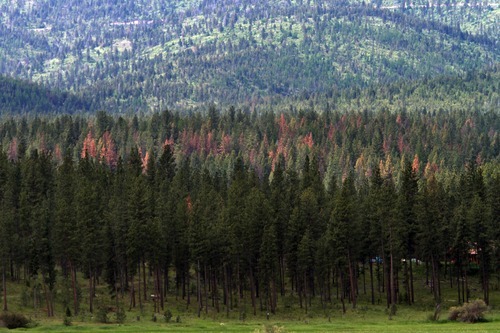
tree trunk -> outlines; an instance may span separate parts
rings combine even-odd
[[[281,296],[284,296],[285,294],[285,265],[284,258],[282,255],[280,258],[280,290]]]
[[[142,263],[143,281],[143,291],[144,301],[146,301],[148,300],[147,295],[147,287],[146,270],[145,261],[143,258]]]
[[[228,269],[226,263],[223,264],[224,276],[224,304],[226,308],[226,316],[229,317],[230,302],[229,297],[228,277]]]
[[[93,313],[94,308],[93,307],[94,292],[93,287],[93,272],[92,268],[89,267],[89,312],[92,313]]]
[[[219,301],[218,290],[218,286],[217,275],[215,271],[213,273],[213,284],[214,282],[213,291],[213,297],[215,300],[215,307],[218,314],[220,312]]]
[[[156,270],[157,270],[156,275],[157,273],[157,288],[158,288],[156,297],[159,297],[160,307],[163,312],[164,308],[164,299],[162,287],[162,277],[161,270],[159,265],[158,263]]]
[[[164,283],[163,294],[165,298],[164,301],[166,302],[167,298],[166,300],[167,293],[169,289],[169,268],[167,264],[165,264],[164,267]]]
[[[483,299],[486,304],[489,305],[489,280],[487,275],[488,273],[485,266],[486,266],[484,257],[484,249],[478,250],[480,249],[476,249],[477,253],[481,253],[481,263],[482,279]]]
[[[373,272],[373,264],[371,258],[369,262],[370,276],[371,294],[371,302],[373,306],[375,303],[374,289]]]
[[[353,309],[356,308],[356,290],[357,292],[355,275],[356,273],[353,266],[351,259],[350,251],[348,251],[348,257],[347,255],[348,263],[349,275],[351,290],[350,289],[351,299]]]
[[[129,311],[133,308],[137,307],[136,306],[135,293],[135,289],[134,276],[132,276],[131,279],[131,283],[130,300]]]
[[[3,299],[3,311],[8,311],[7,296],[7,289],[6,280],[5,265],[4,265],[2,273],[2,281]]]
[[[307,315],[308,311],[308,304],[307,287],[307,274],[308,273],[304,272],[303,281],[303,292],[305,303],[305,312]]]
[[[45,296],[47,312],[47,316],[50,317],[54,316],[53,315],[52,305],[50,292],[47,288],[47,286],[45,282],[45,276],[46,275],[42,274],[42,284]]]
[[[437,278],[436,265],[434,255],[431,255],[432,281],[432,290],[435,302],[438,303],[440,303],[439,298],[438,287],[437,282],[438,284]]]
[[[410,289],[409,274],[408,263],[408,259],[406,258],[404,262],[404,284],[407,300],[408,305],[411,305]]]
[[[363,293],[365,296],[367,292],[366,289],[366,276],[365,263],[364,260],[362,264],[363,278]]]
[[[143,307],[141,293],[141,265],[139,261],[138,266],[138,293],[139,307],[142,313]]]
[[[391,307],[390,311],[391,315],[395,315],[396,297],[396,288],[394,278],[394,269],[393,254],[391,249],[390,258],[390,285],[391,303]]]
[[[409,280],[410,278],[410,296],[411,304],[414,304],[415,299],[414,294],[414,290],[413,275],[413,271],[412,258],[410,258],[409,275],[410,275]]]
[[[339,281],[340,293],[340,297],[342,305],[342,310],[344,315],[346,312],[346,310],[344,296],[344,279],[343,274],[341,269],[340,271]]]
[[[252,267],[250,267],[250,276],[251,294],[252,304],[254,316],[256,315],[256,302],[255,285],[254,276]]]
[[[184,287],[183,288],[184,292],[188,295],[187,296],[186,308],[188,308],[191,302],[191,293],[189,289],[190,284],[190,280],[189,265],[186,271],[187,272],[182,275],[186,277],[183,279],[187,281],[185,282],[183,282]]]
[[[77,294],[76,275],[76,270],[71,261],[70,262],[71,279],[72,283],[73,298],[74,308],[74,315],[76,316],[78,313],[78,298]]]
[[[456,274],[457,284],[458,300],[458,304],[462,304],[461,289],[461,277],[460,260],[461,259],[457,258],[456,265]]]
[[[464,289],[466,297],[465,298],[465,302],[469,302],[470,293],[468,284],[468,280],[467,269],[465,269],[464,272],[464,277],[465,287]]]
[[[200,263],[198,259],[197,264],[197,293],[198,305],[198,309],[197,314],[199,319],[201,315],[202,303],[201,286],[201,282]]]
[[[204,266],[204,287],[205,305],[205,313],[208,314],[208,293],[207,286],[208,280],[207,271],[207,267],[205,263]]]

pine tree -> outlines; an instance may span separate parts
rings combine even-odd
[[[5,235],[0,243],[0,257],[2,268],[3,311],[8,311],[7,294],[7,266],[9,258],[9,250],[10,246],[9,237],[4,237],[9,235],[10,227],[10,221],[9,217],[11,210],[8,192],[12,190],[7,187],[12,184],[8,182],[10,172],[12,172],[6,156],[0,148],[0,207],[2,211],[2,215],[0,217],[0,234]]]
[[[418,188],[418,180],[417,175],[409,160],[404,165],[401,181],[401,186],[398,197],[398,214],[402,224],[401,231],[405,232],[400,236],[402,236],[404,244],[402,244],[404,251],[404,281],[407,300],[409,304],[414,304],[413,269],[412,260],[415,256],[416,219],[415,207],[417,198]]]
[[[103,221],[104,213],[104,208],[107,202],[104,189],[107,187],[100,175],[99,165],[91,161],[88,156],[80,160],[77,172],[77,186],[75,198],[75,203],[77,230],[80,240],[80,262],[89,279],[89,311],[94,312],[94,306],[95,290],[98,273],[103,265],[104,225]]]
[[[357,250],[357,236],[359,235],[358,218],[355,208],[356,204],[356,191],[354,187],[354,180],[352,172],[344,182],[340,192],[336,195],[334,207],[330,221],[330,227],[332,247],[337,269],[340,275],[340,279],[343,280],[347,270],[349,282],[349,288],[342,282],[345,289],[341,290],[342,296],[341,300],[343,301],[343,294],[348,294],[353,308],[356,308],[357,298]],[[343,303],[343,308],[345,313],[345,307]]]
[[[430,287],[433,293],[435,304],[441,304],[440,269],[440,260],[443,258],[445,249],[443,245],[444,214],[443,213],[445,208],[444,199],[441,187],[433,175],[427,181],[418,197],[417,208],[416,206],[418,226],[416,230],[417,249],[420,257],[430,265],[431,277]]]
[[[71,278],[71,293],[73,297],[73,314],[78,314],[77,280],[76,275],[80,249],[79,236],[77,232],[77,227],[76,212],[74,208],[75,202],[76,176],[75,167],[69,151],[67,151],[63,159],[63,163],[58,169],[56,180],[55,211],[55,218],[53,230],[54,232],[54,251],[57,259],[63,270],[64,279]]]
[[[259,251],[260,255],[258,264],[259,278],[263,292],[265,296],[265,305],[266,311],[270,311],[273,315],[276,311],[277,301],[277,293],[276,286],[279,275],[279,261],[277,261],[278,255],[277,238],[274,224],[270,223],[266,225],[263,233],[261,246]]]

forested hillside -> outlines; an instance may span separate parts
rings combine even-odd
[[[317,95],[279,101],[279,103],[242,108],[229,107],[222,109],[210,104],[196,112],[166,111],[147,116],[120,117],[101,111],[89,119],[89,115],[51,117],[45,116],[3,117],[0,126],[0,142],[11,160],[31,150],[48,151],[59,164],[64,152],[69,150],[74,159],[80,157],[88,148],[90,156],[100,159],[104,151],[113,154],[115,163],[117,156],[127,157],[132,147],[138,147],[143,156],[148,152],[160,154],[164,145],[174,145],[177,163],[190,156],[197,167],[207,166],[212,170],[228,168],[239,155],[265,178],[279,158],[284,158],[288,168],[300,171],[306,154],[315,153],[323,170],[329,169],[330,163],[338,176],[345,175],[355,166],[361,174],[373,164],[389,157],[397,167],[401,158],[413,159],[416,154],[423,165],[427,163],[459,170],[470,159],[497,160],[499,153],[498,131],[500,124],[498,119],[500,74],[496,68],[489,71],[468,74],[464,77],[444,77],[405,84],[397,84],[364,89],[350,89],[327,96]]]
[[[33,114],[45,115],[59,113],[66,113],[68,114],[86,112],[90,111],[90,104],[82,99],[68,92],[63,92],[53,91],[39,85],[16,79],[0,76],[0,114],[6,115]]]
[[[462,74],[498,63],[499,10],[497,3],[461,2],[410,2],[391,3],[382,1],[369,4],[353,1],[171,1],[162,0],[154,1],[63,1],[59,0],[15,1],[0,0],[0,73],[27,79],[84,96],[94,110],[102,109],[117,112],[160,111],[166,108],[196,106],[212,101],[220,105],[243,104],[250,105],[277,97],[329,93],[349,87],[435,77],[439,75]]]
[[[197,306],[198,312],[242,311],[241,303],[248,304],[249,313],[285,311],[293,303],[305,311],[314,303],[321,302],[323,310],[338,306],[345,312],[348,307],[356,308],[360,294],[369,295],[369,303],[384,302],[394,315],[398,304],[423,304],[413,274],[418,265],[425,265],[425,294],[432,293],[432,304],[460,304],[478,296],[489,303],[491,294],[498,293],[500,202],[498,71],[470,74],[463,78],[441,78],[403,86],[386,86],[333,97],[322,106],[335,104],[335,108],[316,111],[313,98],[284,112],[234,109],[219,110],[213,105],[204,113],[185,113],[166,111],[142,117],[112,115],[99,111],[95,116],[81,115],[2,117],[0,126],[3,147],[0,154],[0,234],[7,235],[0,244],[5,309],[12,301],[6,283],[7,279],[24,286],[25,309],[43,307],[51,317],[59,306],[95,313],[97,307],[108,309],[107,298],[96,298],[96,290],[105,283],[114,298],[112,306],[142,309],[143,302],[154,302],[157,313],[165,307],[165,297],[172,295]],[[442,288],[454,289],[455,299],[443,299]]]

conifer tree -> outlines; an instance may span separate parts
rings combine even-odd
[[[55,217],[53,229],[54,231],[54,251],[57,259],[63,270],[64,279],[71,279],[71,290],[73,305],[73,313],[77,316],[79,301],[77,295],[77,283],[76,274],[77,272],[80,248],[79,236],[77,232],[77,227],[76,212],[74,208],[75,203],[76,176],[74,163],[69,151],[67,151],[63,159],[63,163],[58,169],[56,180],[55,213]]]

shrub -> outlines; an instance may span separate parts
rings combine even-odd
[[[71,326],[72,324],[72,320],[70,316],[65,316],[63,322],[64,326]]]
[[[164,318],[167,323],[169,323],[171,320],[173,316],[172,312],[168,309],[167,309],[164,314]]]
[[[104,306],[100,306],[97,311],[96,316],[96,320],[101,323],[107,323],[109,322],[108,313],[108,309]]]
[[[115,314],[116,318],[116,321],[121,324],[123,324],[125,322],[126,318],[126,313],[123,307],[118,307],[118,308]]]
[[[449,320],[465,322],[473,323],[485,320],[484,319],[484,314],[488,311],[488,307],[483,300],[476,300],[475,301],[467,303],[463,305],[458,307],[454,307],[450,308],[450,312],[448,316]]]
[[[31,297],[27,288],[23,288],[22,293],[21,291],[20,301],[21,299],[21,304],[23,307],[27,307],[29,305],[31,298]]]
[[[30,320],[23,315],[24,314],[15,313],[11,313],[7,312],[9,313],[4,313],[0,315],[0,321],[2,321],[8,329],[24,328],[28,328],[29,323],[30,325]]]

